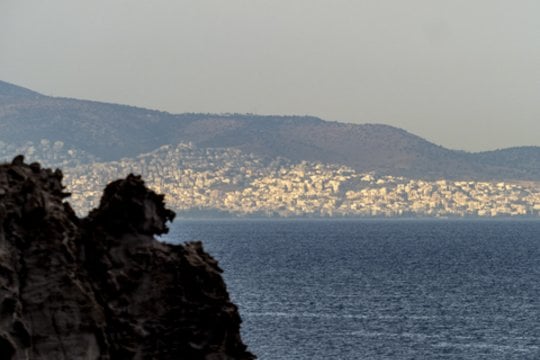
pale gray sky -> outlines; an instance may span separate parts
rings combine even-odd
[[[22,85],[49,95],[73,97],[134,105],[173,112],[230,112],[266,114],[310,114],[330,120],[358,123],[382,123],[397,126],[447,147],[471,150],[483,150],[520,145],[540,145],[540,0],[171,0],[0,0],[0,79]]]

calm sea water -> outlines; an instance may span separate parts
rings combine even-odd
[[[173,242],[203,240],[206,250],[219,260],[233,301],[238,305],[243,319],[242,335],[249,348],[262,359],[367,359],[371,360],[384,359],[540,359],[540,222],[528,221],[213,221],[186,221],[175,223],[165,240]]]

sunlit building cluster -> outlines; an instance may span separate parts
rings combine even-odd
[[[283,159],[266,159],[231,149],[199,149],[190,144],[181,144],[177,146],[165,146],[152,153],[133,159],[79,166],[66,171],[65,183],[72,196],[69,201],[79,213],[84,213],[98,205],[103,188],[108,182],[131,173],[141,174],[149,186],[158,192],[166,194],[167,205],[182,215],[219,213],[234,216],[325,217],[478,217],[521,216],[540,217],[540,193],[537,184],[502,182],[456,181],[443,180],[431,181],[361,173],[344,166],[305,162],[295,164]]]

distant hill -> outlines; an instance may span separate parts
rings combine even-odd
[[[44,139],[55,141],[59,140],[72,147],[94,155],[103,160],[114,160],[121,157],[134,156],[140,153],[149,151],[168,142],[169,138],[163,138],[162,135],[167,133],[175,119],[172,115],[165,113],[126,106],[71,99],[42,96],[35,96],[31,93],[23,90],[15,91],[14,86],[6,83],[0,83],[0,140],[9,143],[18,145],[30,141],[37,143]],[[3,95],[19,93],[18,96]]]
[[[133,157],[153,150],[163,145],[191,142],[199,147],[234,148],[250,153],[271,158],[282,157],[295,161],[307,160],[347,165],[359,171],[428,179],[445,178],[449,179],[522,180],[540,180],[540,147],[526,147],[474,153],[446,149],[401,129],[385,125],[369,124],[352,124],[324,121],[315,117],[301,116],[267,116],[228,114],[224,115],[206,114],[173,114],[129,106],[73,99],[50,97],[7,83],[0,81],[0,155],[7,156],[21,147],[32,147],[33,151],[39,151],[43,138],[51,143],[60,142],[57,147],[69,152],[76,163],[97,160],[106,161],[117,160],[123,157]]]
[[[7,103],[11,101],[31,100],[35,100],[36,98],[43,97],[43,95],[28,89],[15,85],[2,81],[0,81],[0,101]]]
[[[476,161],[486,165],[502,169],[512,168],[515,172],[517,178],[524,179],[540,179],[540,147],[529,146],[523,147],[516,147],[491,151],[475,153],[471,155]]]

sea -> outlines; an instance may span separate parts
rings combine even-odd
[[[194,220],[173,222],[169,234],[161,239],[175,244],[201,239],[206,250],[219,261],[232,301],[237,304],[243,321],[241,330],[243,340],[259,359],[315,360],[342,359],[394,360],[417,359],[464,359],[515,360],[540,359],[540,221],[418,220]]]

